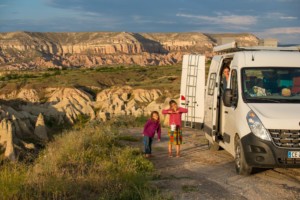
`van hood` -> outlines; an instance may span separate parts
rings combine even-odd
[[[254,111],[261,121],[266,129],[279,129],[300,130],[300,104],[268,104],[248,103],[249,107]]]

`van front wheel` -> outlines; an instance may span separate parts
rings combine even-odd
[[[240,139],[237,136],[235,144],[235,162],[236,172],[241,175],[250,175],[252,171],[252,167],[248,165],[245,159],[244,152],[241,143]]]

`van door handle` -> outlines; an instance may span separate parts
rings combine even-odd
[[[213,109],[211,108],[213,107],[209,107],[209,110]]]
[[[228,114],[228,111],[223,112],[226,114]]]

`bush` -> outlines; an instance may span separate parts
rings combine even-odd
[[[151,162],[145,159],[139,149],[121,145],[118,140],[118,136],[115,131],[109,126],[102,124],[102,126],[92,127],[90,126],[80,130],[72,130],[55,137],[54,141],[49,144],[32,166],[26,166],[19,164],[6,165],[1,171],[0,176],[0,185],[1,197],[8,199],[144,199],[150,196],[151,191],[147,185],[153,166]]]
[[[19,196],[20,192],[21,191],[26,179],[26,172],[28,168],[27,166],[20,163],[4,163],[0,168],[0,197],[4,199],[18,199],[17,197]]]
[[[118,116],[111,119],[111,121],[109,121],[110,125],[117,128],[121,128],[136,127],[143,127],[149,117],[145,116],[143,116],[135,117],[131,115],[120,115],[122,116]]]

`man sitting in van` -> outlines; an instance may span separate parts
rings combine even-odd
[[[221,94],[223,97],[223,93],[224,94],[227,87],[227,84],[228,82],[230,69],[228,65],[226,65],[225,67],[224,65],[222,76],[222,80],[221,85],[222,83],[221,88]]]

